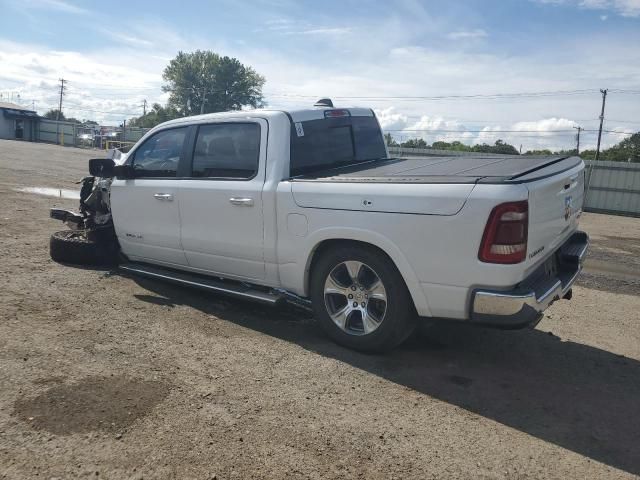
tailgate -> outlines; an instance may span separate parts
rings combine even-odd
[[[562,244],[577,228],[583,205],[584,189],[584,163],[580,162],[577,166],[526,184],[529,191],[529,227],[527,261],[527,267],[533,266],[546,258]]]

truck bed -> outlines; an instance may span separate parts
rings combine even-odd
[[[571,169],[580,163],[581,159],[576,156],[513,156],[497,155],[495,156],[448,156],[393,158],[367,162],[350,166],[325,170],[297,177],[291,180],[298,181],[308,181],[364,183],[472,183],[524,183],[547,177]]]

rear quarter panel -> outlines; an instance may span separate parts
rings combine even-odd
[[[468,291],[475,286],[486,285],[508,288],[522,279],[524,265],[496,265],[483,263],[478,260],[478,250],[486,221],[492,208],[499,203],[528,199],[528,191],[524,185],[476,185],[467,194],[463,206],[455,215],[438,215],[407,213],[395,213],[304,207],[297,204],[292,193],[292,183],[285,181],[278,186],[278,246],[277,251],[280,279],[283,287],[307,296],[310,260],[314,251],[321,242],[328,239],[351,239],[369,243],[380,248],[391,257],[405,280],[420,315],[466,319]],[[323,195],[326,184],[313,182],[317,195]],[[428,189],[425,188],[423,202],[429,203]],[[351,184],[339,184],[339,188],[349,191]]]

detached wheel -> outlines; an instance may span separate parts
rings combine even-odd
[[[105,265],[115,263],[117,251],[114,244],[110,242],[90,240],[84,231],[80,230],[67,230],[54,233],[50,239],[50,256],[54,261],[59,262],[83,265]]]
[[[325,251],[314,265],[310,286],[312,303],[316,319],[328,335],[339,344],[358,350],[372,352],[380,352],[391,349],[403,342],[415,329],[417,317],[412,300],[402,277],[390,259],[373,248],[345,246]]]

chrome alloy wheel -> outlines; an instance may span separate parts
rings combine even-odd
[[[336,325],[345,332],[352,335],[365,335],[373,332],[382,324],[387,308],[387,296],[385,287],[377,273],[369,266],[359,261],[352,260],[340,263],[332,269],[325,281],[324,288],[324,298],[327,312]]]

